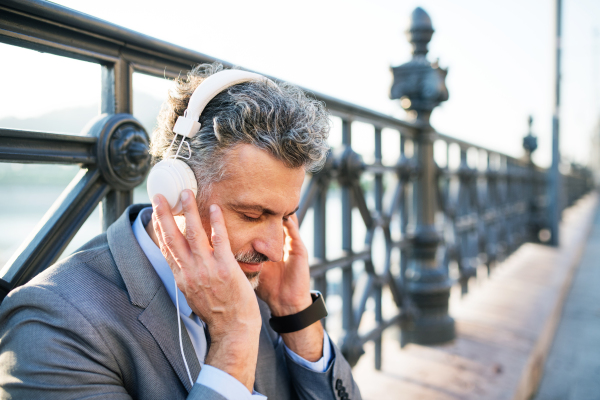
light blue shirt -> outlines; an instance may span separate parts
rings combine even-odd
[[[179,303],[180,316],[185,326],[195,351],[197,357],[202,367],[196,382],[208,387],[217,392],[229,400],[247,399],[251,400],[267,399],[263,395],[254,391],[251,395],[243,384],[233,377],[220,369],[204,364],[207,352],[206,325],[198,316],[194,314],[181,291],[175,287],[174,276],[166,260],[159,249],[146,232],[145,227],[151,220],[152,208],[148,207],[140,211],[132,226],[133,232],[141,248],[157,273],[174,305],[176,300],[175,296],[177,295]],[[323,346],[323,357],[315,362],[309,362],[290,350],[284,343],[284,347],[288,355],[297,363],[316,372],[324,372],[329,366],[332,354],[330,341],[325,331]]]

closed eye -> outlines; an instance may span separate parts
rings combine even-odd
[[[241,215],[244,220],[252,222],[256,222],[256,221],[260,220],[260,215],[259,217],[255,217],[249,216],[245,214],[242,213]]]

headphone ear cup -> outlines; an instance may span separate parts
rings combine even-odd
[[[183,161],[176,159],[170,159],[166,160],[162,160],[153,167],[149,174],[147,182],[147,191],[151,200],[155,195],[160,194],[164,196],[169,204],[173,215],[177,215],[182,214],[183,210],[180,198],[181,192],[187,189],[191,190],[196,197],[197,193],[197,180],[191,168]]]

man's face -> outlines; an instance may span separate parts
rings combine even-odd
[[[283,255],[284,234],[282,222],[296,211],[299,203],[301,188],[305,174],[304,168],[291,169],[266,152],[251,145],[244,144],[237,147],[228,154],[227,167],[228,178],[213,185],[212,193],[205,204],[200,208],[204,210],[202,217],[204,228],[209,238],[211,230],[209,221],[208,208],[211,204],[218,204],[223,211],[231,248],[241,268],[255,288],[258,284],[258,275],[265,261],[280,261]]]

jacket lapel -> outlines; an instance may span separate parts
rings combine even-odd
[[[193,386],[190,382],[181,353],[178,340],[177,311],[163,286],[156,294],[144,311],[139,315],[138,319],[148,330],[152,335],[158,344],[179,378],[189,392]],[[181,322],[182,330],[182,340],[185,357],[189,367],[192,380],[195,382],[200,372],[201,368],[189,336],[186,332],[185,325]]]
[[[262,300],[258,299],[262,320],[262,326],[259,341],[259,349],[255,377],[255,390],[271,399],[285,400],[289,399],[289,392],[288,387],[290,383],[286,367],[279,363],[285,363],[285,359],[283,345],[277,346],[279,336],[272,331],[268,325],[268,321],[270,317],[270,312],[268,306]]]
[[[274,347],[264,325],[264,319],[259,340],[259,349],[256,369],[255,374],[255,382],[254,387],[256,391],[272,399],[273,393],[267,393],[269,392],[277,387],[277,372],[279,368],[276,367],[277,363],[277,359]]]
[[[133,233],[131,225],[141,210],[150,205],[134,205],[129,207],[119,219],[109,227],[107,234],[108,244],[116,264],[125,284],[132,304],[144,309],[137,318],[150,332],[186,389],[190,391],[192,386],[187,374],[179,346],[177,311],[156,272],[140,247]],[[185,355],[193,381],[198,377],[200,370],[200,365],[188,334],[182,322],[182,340]]]

